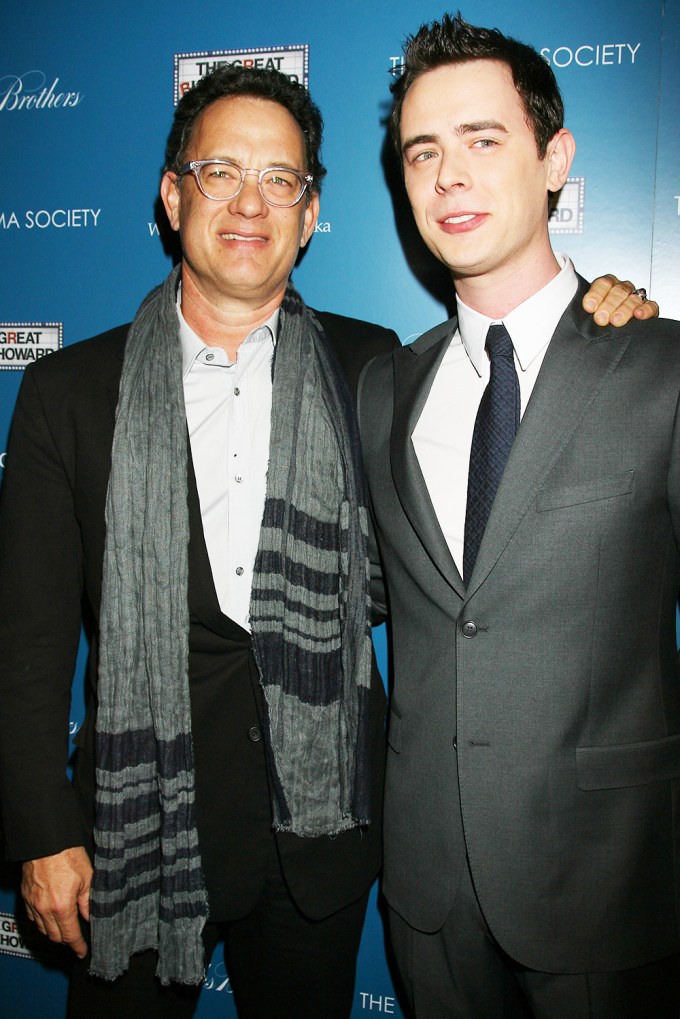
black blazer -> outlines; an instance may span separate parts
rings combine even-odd
[[[96,710],[96,641],[105,530],[104,514],[118,386],[128,326],[122,326],[47,357],[26,370],[15,411],[0,508],[0,597],[13,611],[1,614],[0,629],[3,662],[0,674],[0,788],[7,857],[19,860],[37,858],[80,843],[91,847],[94,790],[93,739]],[[203,536],[195,479],[189,466],[190,551],[189,599],[191,620],[189,669],[195,756],[198,830],[213,919],[229,919],[252,907],[272,845],[268,788],[259,724],[260,690],[247,633],[219,610]],[[350,831],[335,838],[301,839],[287,834],[276,838],[289,887],[302,911],[314,918],[325,916],[362,895],[380,866],[382,772],[384,760],[384,692],[374,661],[372,692],[373,774],[374,791],[373,822],[367,831]],[[361,369],[369,359],[398,345],[395,333],[357,320],[319,312],[318,317],[354,394]],[[66,776],[70,695],[83,614],[92,629],[86,719],[77,736],[74,786]]]

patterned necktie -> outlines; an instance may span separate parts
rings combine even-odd
[[[520,397],[519,382],[515,368],[512,342],[503,324],[490,326],[487,334],[486,347],[490,360],[490,380],[482,396],[475,423],[470,458],[465,526],[463,568],[465,584],[469,583],[499,483],[501,479],[520,420]]]

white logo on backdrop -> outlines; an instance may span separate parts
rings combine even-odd
[[[46,229],[50,228],[61,229],[77,229],[85,227],[97,227],[101,209],[58,209],[52,210],[42,209],[40,210],[27,210],[22,214],[17,215],[16,211],[6,212],[0,212],[0,228],[5,230],[12,229]]]
[[[540,53],[547,63],[557,68],[564,68],[573,65],[581,67],[634,65],[642,43],[607,43],[585,44],[573,48],[568,46],[559,46],[554,49],[544,47],[540,49]],[[390,74],[398,76],[403,72],[403,56],[390,56]]]
[[[374,995],[368,992],[359,992],[362,1010],[375,1011],[383,1014],[392,1015],[396,1015],[396,997],[389,995]]]
[[[220,961],[216,963],[211,962],[207,970],[204,986],[206,990],[233,994],[230,984],[230,980],[224,963]]]
[[[85,95],[78,91],[61,91],[58,77],[53,78],[50,85],[44,72],[35,69],[20,75],[7,74],[0,77],[0,111],[62,109],[75,107],[83,101]]]
[[[560,46],[552,50],[548,47],[541,48],[540,52],[549,64],[557,68],[564,68],[573,65],[581,67],[634,65],[641,43],[608,43],[584,44],[574,48],[566,46]]]

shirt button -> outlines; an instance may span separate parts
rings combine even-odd
[[[244,568],[240,566],[236,568],[235,572],[238,577],[242,576],[244,572]]]
[[[235,387],[234,390],[234,395],[236,396],[240,395],[240,389],[237,387]]]
[[[468,638],[472,638],[476,636],[478,631],[477,624],[473,621],[465,621],[462,625],[462,632],[464,636]]]
[[[261,738],[261,734],[260,729],[256,726],[251,726],[248,731],[248,739],[252,742],[258,742]]]
[[[243,480],[243,476],[239,475],[235,475],[235,480],[237,483],[241,483]]]
[[[208,361],[212,361],[214,358],[214,353],[207,353],[205,359]]]

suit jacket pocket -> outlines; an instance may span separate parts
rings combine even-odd
[[[659,782],[680,778],[680,734],[640,743],[592,747],[576,747],[577,786],[583,790],[592,790],[612,788],[622,788]]]
[[[396,753],[401,753],[402,745],[402,721],[399,715],[398,716],[394,710],[390,710],[387,738],[389,747]]]
[[[630,470],[616,475],[597,479],[583,484],[550,489],[543,489],[537,494],[536,507],[538,511],[545,511],[607,499],[628,494],[633,490],[634,471]]]

